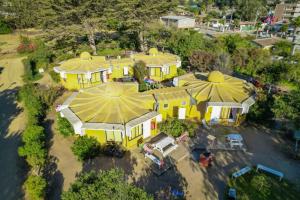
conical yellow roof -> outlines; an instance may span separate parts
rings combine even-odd
[[[150,106],[153,106],[154,100],[153,96],[140,93],[138,93],[138,88],[137,84],[131,83],[114,83],[101,84],[100,86],[87,89],[80,91],[79,93],[69,106],[72,111],[79,117],[82,122],[101,123],[120,124],[124,124],[129,121],[139,117],[151,111]]]
[[[254,90],[253,86],[250,85],[246,82],[240,79],[231,76],[225,75],[220,72],[210,72],[212,73],[207,75],[207,79],[198,79],[190,80],[183,85],[190,89],[188,89],[191,93],[193,97],[199,101],[218,102],[222,102],[241,103],[247,99],[253,94]]]

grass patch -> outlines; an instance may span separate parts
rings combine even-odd
[[[299,189],[293,184],[286,180],[279,181],[279,178],[274,176],[259,172],[253,171],[249,173],[235,179],[230,179],[229,184],[228,182],[228,187],[237,189],[237,199],[242,200],[253,200],[251,199],[260,200],[270,200],[268,199],[277,200],[283,200],[281,199],[290,200],[299,200]],[[228,189],[226,192],[227,193]]]
[[[297,90],[297,88],[298,88],[296,83],[285,81],[281,81],[278,85],[279,87],[283,87],[288,89],[289,90]]]

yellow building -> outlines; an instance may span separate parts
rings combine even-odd
[[[176,81],[174,81],[178,83],[179,88],[185,87],[188,92],[194,100],[193,110],[191,114],[195,115],[199,114],[200,119],[203,123],[214,124],[229,124],[238,125],[244,114],[248,113],[249,107],[255,103],[254,94],[255,96],[255,91],[253,85],[248,83],[245,81],[231,76],[225,75],[218,71],[214,71],[208,74],[200,74],[199,73],[197,77],[192,74],[185,75],[182,77],[178,77]]]
[[[60,108],[60,112],[63,117],[66,117],[73,126],[76,134],[96,137],[98,141],[102,144],[109,142],[114,142],[122,144],[125,148],[132,148],[136,147],[145,140],[157,134],[157,123],[168,118],[189,119],[207,124],[215,124],[238,125],[241,119],[248,111],[250,106],[254,104],[254,89],[252,85],[240,79],[225,75],[217,71],[206,74],[189,74],[173,79],[177,86],[147,91],[148,92],[138,92],[138,85],[135,83],[122,83],[114,82],[102,84],[75,92],[70,96]]]
[[[82,88],[86,88],[90,87],[114,80],[120,78],[133,76],[133,68],[136,63],[140,61],[144,61],[148,70],[148,77],[156,81],[161,81],[173,78],[173,77],[177,76],[177,68],[181,66],[181,62],[179,57],[175,55],[167,53],[163,53],[154,48],[150,49],[148,54],[139,53],[133,54],[129,57],[125,58],[108,59],[103,56],[92,56],[87,52],[81,53],[79,58],[70,59],[61,63],[60,66],[54,67],[54,71],[60,74],[61,79],[61,83],[68,89],[73,89],[77,90]]]

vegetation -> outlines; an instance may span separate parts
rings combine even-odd
[[[159,124],[159,130],[162,132],[164,132],[171,135],[175,137],[177,137],[181,135],[186,131],[188,132],[191,137],[195,135],[195,132],[197,128],[197,124],[195,123],[184,120],[180,120],[176,118],[168,118],[168,119]]]
[[[82,173],[75,182],[71,185],[70,189],[62,194],[62,200],[75,200],[98,199],[120,199],[133,200],[137,199],[142,200],[149,200],[154,199],[145,192],[145,191],[131,184],[128,184],[125,180],[125,175],[123,171],[116,169],[112,169],[108,171],[99,171],[98,173],[94,172]]]
[[[140,62],[136,63],[133,69],[134,73],[134,76],[139,83],[139,84],[143,84],[144,83],[144,79],[147,75],[148,73],[146,65],[143,61],[138,61]]]
[[[5,21],[1,20],[1,17],[0,20],[0,34],[7,34],[12,32],[11,26],[10,28],[9,26]]]
[[[279,181],[278,177],[275,177],[261,173],[253,172],[249,172],[251,173],[246,174],[235,179],[230,179],[228,186],[231,187],[236,188],[237,191],[238,199],[247,200],[253,199],[260,200],[270,199],[275,200],[285,199],[294,200],[298,199],[299,192],[295,186],[291,183],[285,180]]]
[[[77,138],[71,148],[73,152],[78,159],[79,160],[81,161],[92,158],[96,156],[100,153],[100,145],[98,141],[93,137],[89,137],[85,135],[86,136],[81,136]]]
[[[31,200],[39,200],[44,199],[46,187],[47,185],[46,180],[39,176],[31,175],[27,178],[27,179],[24,184],[25,190]]]
[[[30,83],[25,85],[20,89],[19,94],[19,98],[23,103],[28,117],[28,121],[25,129],[22,135],[22,140],[23,144],[19,147],[18,152],[20,156],[25,158],[28,164],[31,168],[30,174],[24,184],[25,190],[31,199],[43,199],[45,192],[46,185],[46,181],[43,176],[44,176],[44,171],[47,160],[46,134],[42,125],[43,120],[45,116],[46,112],[50,105],[52,105],[57,96],[61,94],[62,90],[59,88],[44,88],[37,84]]]
[[[61,117],[60,114],[57,114],[57,124],[58,130],[60,134],[66,137],[66,136],[70,136],[74,134],[74,130],[72,126],[69,121],[65,118]]]

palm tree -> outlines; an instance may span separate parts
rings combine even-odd
[[[256,39],[258,36],[258,31],[261,27],[262,29],[262,23],[260,21],[255,24],[256,32]]]
[[[293,42],[292,55],[294,55],[296,46],[295,41],[296,43],[296,34],[297,30],[300,26],[300,16],[299,16],[295,18],[291,21],[290,25],[291,24],[292,25],[294,29],[293,32]]]

